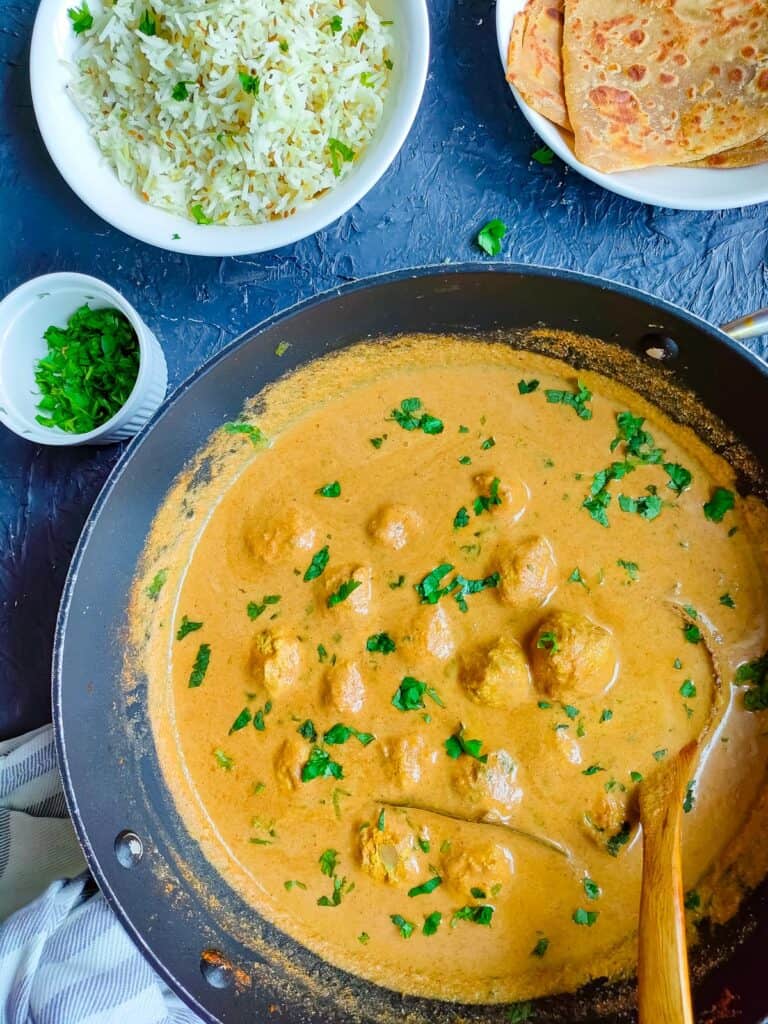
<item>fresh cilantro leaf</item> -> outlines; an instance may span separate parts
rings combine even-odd
[[[261,447],[267,444],[268,440],[261,430],[257,426],[242,422],[230,422],[224,424],[222,428],[226,434],[239,434],[248,438],[255,447]]]
[[[253,717],[253,724],[255,729],[260,732],[265,731],[265,723],[264,718],[271,712],[272,706],[271,701],[267,701],[262,709],[257,710]]]
[[[300,881],[296,880],[286,880],[284,883],[285,890],[290,892],[294,887],[304,890],[308,889],[307,888],[306,884]]]
[[[501,252],[502,242],[508,230],[507,225],[501,220],[497,218],[489,221],[479,230],[476,240],[480,248],[489,256],[496,256]]]
[[[305,720],[299,727],[297,731],[303,738],[312,743],[316,742],[317,736],[317,732],[313,722],[310,720]]]
[[[630,823],[625,821],[620,830],[609,838],[606,843],[606,847],[610,856],[617,857],[622,847],[628,843],[631,835],[631,828]]]
[[[313,580],[322,575],[326,568],[329,560],[329,547],[326,545],[313,555],[309,566],[304,574],[304,581],[308,582]]]
[[[725,514],[733,509],[735,505],[735,496],[733,492],[725,488],[720,487],[716,487],[710,500],[704,504],[703,508],[705,516],[708,520],[717,523],[722,522]]]
[[[670,478],[667,487],[674,491],[679,495],[690,486],[692,480],[692,476],[691,472],[677,463],[664,463],[663,468]]]
[[[626,512],[634,513],[647,520],[650,521],[658,517],[661,513],[663,505],[661,498],[655,492],[635,499],[620,493],[618,498],[618,502],[621,509]]]
[[[607,708],[602,710],[599,721],[599,723],[603,723],[611,720],[613,716],[613,711]]]
[[[83,2],[79,8],[69,8],[67,12],[72,24],[74,32],[78,35],[92,28],[93,24],[93,17],[85,0]]]
[[[572,919],[575,924],[591,927],[597,920],[600,913],[596,911],[587,911],[582,908],[578,908],[572,915]]]
[[[568,578],[568,582],[578,583],[588,590],[590,590],[584,578],[581,573],[580,569],[576,566]]]
[[[214,755],[220,767],[221,767],[227,771],[229,771],[233,768],[235,764],[234,760],[227,755],[224,751],[217,747],[214,751]]]
[[[463,505],[457,512],[453,521],[453,525],[455,529],[464,528],[469,525],[471,520],[466,508]]]
[[[525,394],[529,394],[537,390],[540,382],[536,379],[532,379],[528,381],[522,379],[519,380],[517,385],[519,394],[523,395]]]
[[[153,600],[157,598],[167,580],[168,574],[168,570],[162,569],[157,572],[146,591],[147,595]]]
[[[341,494],[341,486],[338,480],[323,486],[316,490],[315,493],[326,498],[338,498]]]
[[[617,559],[617,565],[626,571],[630,582],[636,581],[639,577],[639,567],[636,562],[627,561],[623,559]]]
[[[323,741],[329,745],[340,745],[346,743],[349,738],[354,737],[364,746],[370,744],[375,738],[374,734],[361,732],[351,727],[346,726],[341,723],[337,723],[330,730],[326,731],[323,737]]]
[[[157,23],[152,11],[148,9],[145,9],[140,20],[138,28],[140,32],[147,36],[155,36],[156,34]]]
[[[261,603],[252,601],[247,604],[247,611],[248,617],[252,620],[256,619],[270,606],[277,604],[280,600],[280,595],[265,595]]]
[[[535,1011],[531,1002],[521,1002],[512,1005],[507,1012],[507,1017],[509,1024],[522,1024],[534,1018]]]
[[[561,404],[571,406],[582,420],[588,420],[592,418],[593,412],[587,403],[592,399],[592,392],[579,380],[576,393],[562,390],[549,389],[545,390],[546,401],[551,404]]]
[[[339,177],[341,174],[343,161],[351,162],[355,155],[353,150],[339,139],[333,138],[329,138],[328,147],[331,157],[332,168],[334,176]]]
[[[195,84],[192,82],[188,82],[181,80],[173,88],[171,94],[173,100],[179,102],[185,101],[190,98],[190,95],[187,86],[190,84]]]
[[[596,763],[589,766],[580,773],[586,776],[591,776],[604,771],[607,769]]]
[[[719,603],[724,606],[731,608],[735,608],[735,602],[731,595],[727,592],[720,596]]]
[[[317,778],[326,777],[332,777],[339,779],[344,777],[342,766],[333,760],[328,752],[318,746],[314,746],[307,761],[302,768],[301,777],[302,782],[307,782]]]
[[[260,80],[258,76],[245,72],[239,72],[239,78],[241,86],[244,92],[249,95],[258,96],[260,89]]]
[[[425,694],[441,707],[445,707],[437,692],[427,684],[412,677],[406,676],[393,696],[391,702],[394,707],[401,711],[419,710],[425,707],[423,699]]]
[[[442,914],[438,910],[429,914],[425,919],[422,931],[425,936],[431,936],[436,933],[442,920]]]
[[[200,630],[204,626],[202,622],[191,621],[185,614],[175,636],[178,642],[183,639],[190,633]]]
[[[693,911],[698,910],[701,905],[701,899],[699,893],[695,890],[690,890],[685,893],[684,900],[684,905],[685,909]]]
[[[548,146],[541,146],[531,154],[531,159],[543,166],[548,166],[552,165],[555,153]]]
[[[541,937],[532,950],[530,955],[541,958],[546,954],[550,944],[550,940],[545,937]]]
[[[768,709],[768,653],[749,662],[744,663],[736,670],[735,683],[740,686],[748,685],[744,698],[744,705],[746,709],[753,712],[762,711]]]
[[[637,783],[643,781],[643,776],[640,772],[634,771],[630,771],[630,778],[632,782]]]
[[[488,450],[494,447],[496,443],[494,436],[490,436],[482,442],[480,446],[482,450]]]
[[[199,646],[198,650],[189,679],[188,687],[192,688],[199,687],[203,682],[209,666],[211,650],[209,644],[204,643]]]
[[[390,915],[390,919],[392,922],[398,929],[402,937],[406,939],[412,935],[416,926],[411,922],[407,920],[399,914]]]
[[[366,642],[366,648],[369,652],[387,654],[394,652],[396,648],[395,642],[386,631],[369,637]]]
[[[559,650],[559,646],[556,635],[553,631],[545,630],[538,637],[536,645],[537,649],[542,649],[546,650],[551,654],[555,653]]]
[[[229,730],[229,735],[240,730],[246,726],[251,722],[252,716],[251,711],[246,706],[237,716]]]
[[[483,741],[478,739],[465,739],[464,734],[464,728],[461,724],[457,731],[448,738],[443,744],[447,755],[453,759],[458,759],[462,754],[470,757],[483,764],[487,763],[488,755],[481,753]]]
[[[327,601],[327,607],[331,608],[336,606],[344,601],[357,589],[362,585],[361,581],[354,579],[349,579],[341,584],[336,592],[328,596]]]
[[[683,804],[683,811],[687,814],[691,812],[695,805],[695,800],[696,800],[694,792],[695,783],[694,781],[690,781],[687,786]]]
[[[213,223],[213,219],[206,215],[201,204],[198,203],[191,206],[190,211],[197,224],[202,225],[209,225]]]
[[[490,926],[494,912],[494,907],[488,904],[483,904],[475,906],[471,905],[465,906],[455,911],[452,916],[451,925],[453,927],[460,921],[465,920],[479,925]]]
[[[414,897],[431,893],[442,884],[442,877],[435,875],[425,882],[417,886],[412,887],[408,892],[408,897]]]
[[[689,679],[686,679],[679,689],[679,694],[685,698],[691,698],[696,697],[697,693],[696,687],[693,681]]]
[[[343,23],[342,19],[340,15],[334,15],[328,23],[332,33],[336,34],[343,30]]]
[[[583,879],[583,886],[585,894],[589,900],[597,900],[601,895],[602,891],[599,885],[588,877]]]

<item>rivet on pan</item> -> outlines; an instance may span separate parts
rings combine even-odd
[[[129,869],[135,866],[142,858],[144,851],[143,843],[139,836],[134,832],[130,830],[124,830],[116,836],[114,843],[115,854],[118,861],[123,867]]]
[[[215,988],[221,989],[228,988],[234,981],[234,972],[231,964],[221,952],[215,949],[207,949],[201,954],[200,967],[202,975],[208,984]]]
[[[670,337],[659,334],[648,334],[643,337],[640,342],[640,346],[646,356],[657,361],[671,361],[677,358],[679,354],[679,347],[676,341]]]

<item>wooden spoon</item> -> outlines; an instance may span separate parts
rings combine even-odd
[[[639,788],[640,819],[643,831],[643,866],[639,932],[638,973],[638,1004],[640,1024],[693,1024],[685,924],[681,853],[681,833],[682,805],[687,787],[693,775],[700,745],[695,739],[662,764]]]
[[[638,1004],[640,1024],[693,1024],[686,937],[681,852],[681,828],[683,804],[688,784],[694,777],[699,756],[705,740],[722,717],[728,702],[716,650],[718,638],[710,626],[696,617],[702,640],[710,659],[713,674],[710,709],[699,736],[665,761],[641,783],[638,794],[640,817],[643,833],[643,867],[639,927],[638,972]],[[673,603],[687,625],[694,624],[688,607]]]

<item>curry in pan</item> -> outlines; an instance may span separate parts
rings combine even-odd
[[[765,572],[766,513],[758,500],[738,496],[734,471],[689,429],[673,423],[636,393],[594,372],[577,375],[566,363],[499,345],[438,337],[359,347],[309,366],[277,384],[243,420],[226,426],[211,448],[217,470],[183,517],[172,499],[158,520],[134,606],[142,632],[152,611],[147,660],[155,741],[181,814],[210,859],[261,914],[332,963],[387,987],[436,998],[492,1003],[575,989],[594,977],[627,975],[634,970],[641,864],[636,798],[642,779],[704,729],[720,679],[726,697],[684,801],[684,865],[691,940],[701,919],[727,920],[766,869],[765,808],[768,605]]]

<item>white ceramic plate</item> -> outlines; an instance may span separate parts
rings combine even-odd
[[[74,0],[41,0],[35,22],[30,53],[30,74],[33,105],[43,140],[60,173],[84,203],[109,223],[133,237],[168,250],[197,255],[228,256],[268,251],[296,242],[329,225],[362,199],[385,173],[405,141],[419,107],[426,78],[429,56],[429,25],[426,0],[372,0],[383,17],[395,20],[396,52],[394,78],[379,131],[358,163],[337,187],[285,220],[250,226],[200,225],[148,205],[120,182],[91,137],[85,120],[67,94],[68,67],[76,48],[76,38],[67,11]]]
[[[539,137],[564,161],[588,179],[617,194],[653,205],[675,209],[696,210],[723,209],[746,206],[768,201],[768,163],[754,167],[723,170],[673,167],[647,169],[606,174],[596,171],[577,160],[568,142],[566,133],[530,108],[515,89],[511,87],[516,100],[525,116]],[[525,6],[526,0],[497,0],[496,11],[498,44],[505,75],[509,39],[515,15]]]

